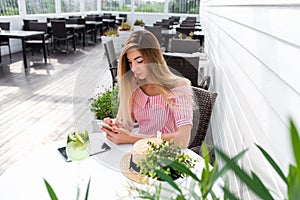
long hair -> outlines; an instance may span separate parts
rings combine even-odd
[[[117,122],[122,123],[125,128],[133,127],[133,120],[131,111],[132,105],[132,95],[137,87],[141,86],[139,82],[135,77],[133,72],[131,70],[127,58],[126,54],[129,50],[134,49],[138,49],[141,53],[145,61],[147,62],[150,79],[156,86],[159,93],[166,102],[172,107],[171,103],[168,99],[168,96],[172,94],[171,89],[179,86],[192,85],[188,79],[180,77],[172,73],[166,63],[162,54],[159,43],[157,39],[151,32],[144,30],[140,30],[132,33],[127,40],[123,48],[119,58],[118,69],[118,77],[119,93],[120,103],[118,112],[117,117]],[[191,94],[190,99],[191,104],[193,104],[193,99]]]

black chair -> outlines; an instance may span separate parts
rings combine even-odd
[[[86,19],[84,18],[78,18],[77,20],[77,24],[84,25],[85,27],[84,32],[85,30],[85,34],[87,37],[88,33],[91,37],[92,39],[92,41],[96,42],[96,38],[92,38],[96,35],[94,34],[95,30],[95,26],[91,25],[87,25],[86,23]],[[88,39],[86,37],[84,38]]]
[[[38,20],[36,19],[23,19],[23,30],[28,31],[29,29],[29,23],[32,22],[38,22]]]
[[[109,66],[109,69],[111,73],[112,81],[112,86],[114,87],[116,85],[117,81],[117,74],[118,62],[116,54],[114,47],[113,40],[109,40],[108,42],[104,43],[105,51]]]
[[[206,136],[210,121],[213,109],[213,107],[217,97],[217,93],[200,88],[196,87],[192,87],[194,94],[194,98],[196,105],[196,109],[194,109],[193,114],[193,127],[191,133],[191,137],[190,142],[188,146],[188,148],[201,155],[201,146]]]
[[[172,38],[170,42],[171,45],[170,52],[185,53],[192,53],[199,52],[200,46],[200,41],[198,40],[192,40],[180,39]]]
[[[29,25],[29,30],[32,31],[40,31],[44,32],[45,43],[48,54],[49,56],[49,42],[50,36],[48,33],[48,29],[47,22],[30,22]],[[41,37],[39,36],[35,36],[37,37],[32,37],[28,40],[25,41],[25,44],[26,48],[30,49],[32,53],[33,56],[33,53],[34,49],[38,49],[39,51],[42,47],[43,49],[43,41]]]
[[[192,85],[193,86],[197,86],[198,88],[198,73],[199,61],[199,57],[197,56],[184,57],[175,55],[165,54],[164,55],[165,60],[171,71],[175,74],[179,76],[184,77],[190,80]]]
[[[10,42],[9,38],[3,38],[1,39],[0,40],[0,58],[1,56],[1,48],[2,46],[6,46],[8,47],[10,60],[12,59],[11,53]],[[3,30],[10,30],[10,22],[0,22],[0,28]]]
[[[74,51],[76,51],[76,47],[75,34],[73,33],[69,33],[66,27],[66,22],[61,20],[56,21],[52,20],[51,23],[52,30],[53,44],[55,49],[61,45],[57,43],[59,43],[64,42],[66,46],[66,50],[68,53],[68,41],[71,40],[72,40],[73,46]]]
[[[157,39],[160,44],[161,47],[165,47],[166,49],[166,47],[162,33],[162,27],[158,26],[152,26],[154,27],[149,26],[145,26],[144,28],[153,34]]]

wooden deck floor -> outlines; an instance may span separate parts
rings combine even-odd
[[[39,53],[35,53],[32,57],[30,52],[26,53],[30,62],[30,71],[25,74],[22,59],[22,54],[18,53],[14,54],[11,63],[8,56],[4,56],[2,65],[0,68],[0,175],[15,162],[34,149],[51,142],[66,138],[66,134],[78,127],[80,129],[90,129],[89,121],[93,117],[89,109],[89,104],[88,99],[94,95],[97,84],[101,81],[101,85],[111,85],[111,78],[107,67],[107,63],[102,42],[96,45],[88,46],[83,49],[78,48],[76,52],[64,53],[50,53],[48,60],[48,64],[44,64],[40,57]]]

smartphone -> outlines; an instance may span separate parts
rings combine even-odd
[[[112,127],[105,123],[102,123],[102,127],[108,130],[113,131],[112,128]]]
[[[96,155],[107,151],[111,150],[111,147],[107,144],[105,142],[101,145],[101,149],[99,149],[95,152],[91,152],[90,156]],[[66,147],[62,147],[58,148],[59,153],[61,154],[66,162],[71,162],[71,160],[68,156],[66,151]]]
[[[62,147],[58,148],[58,150],[63,157],[66,162],[71,162],[71,160],[68,156],[66,151],[66,147]]]

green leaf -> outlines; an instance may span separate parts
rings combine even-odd
[[[227,187],[223,187],[224,195],[224,199],[227,200],[225,199],[234,200],[240,200],[232,193],[231,192]]]
[[[299,134],[295,126],[294,122],[290,119],[290,131],[292,143],[293,151],[295,159],[297,165],[296,165],[299,172],[300,172],[300,143]]]
[[[178,185],[176,184],[170,176],[166,174],[162,171],[161,170],[157,170],[156,172],[159,177],[163,180],[167,182],[182,195],[182,192]]]
[[[256,194],[260,197],[265,200],[273,200],[273,198],[269,191],[264,188],[266,187],[259,187],[253,179],[242,169],[231,159],[225,154],[221,151],[217,149],[217,151],[220,156],[234,172],[240,179],[243,182],[247,185],[249,189],[250,189]]]
[[[47,179],[44,179],[44,182],[46,186],[48,193],[51,199],[52,200],[58,200],[58,199],[53,189],[50,184],[45,180]]]
[[[295,166],[290,165],[288,177],[287,179],[288,183],[288,199],[291,200],[299,199],[300,183],[300,174],[298,170]]]
[[[209,169],[210,159],[210,158],[207,146],[204,141],[201,146],[202,156],[204,158],[205,164],[205,168],[208,169]]]
[[[179,171],[187,175],[192,177],[194,179],[200,182],[199,178],[185,165],[178,162],[179,161],[175,161],[171,163],[170,166]]]
[[[89,192],[91,179],[90,177],[87,185],[87,186],[85,198],[85,200],[89,200],[88,199]]]
[[[230,166],[226,165],[214,174],[213,175],[211,180],[212,182],[213,183],[226,172],[229,168],[229,167]],[[244,150],[237,155],[232,158],[232,161],[237,162],[246,152],[247,150],[248,149]],[[216,149],[219,151],[222,151],[218,149]]]
[[[286,184],[287,183],[287,179],[286,177],[278,165],[266,151],[260,146],[256,144],[256,145],[262,153],[267,160],[271,165],[277,173],[283,180]]]

